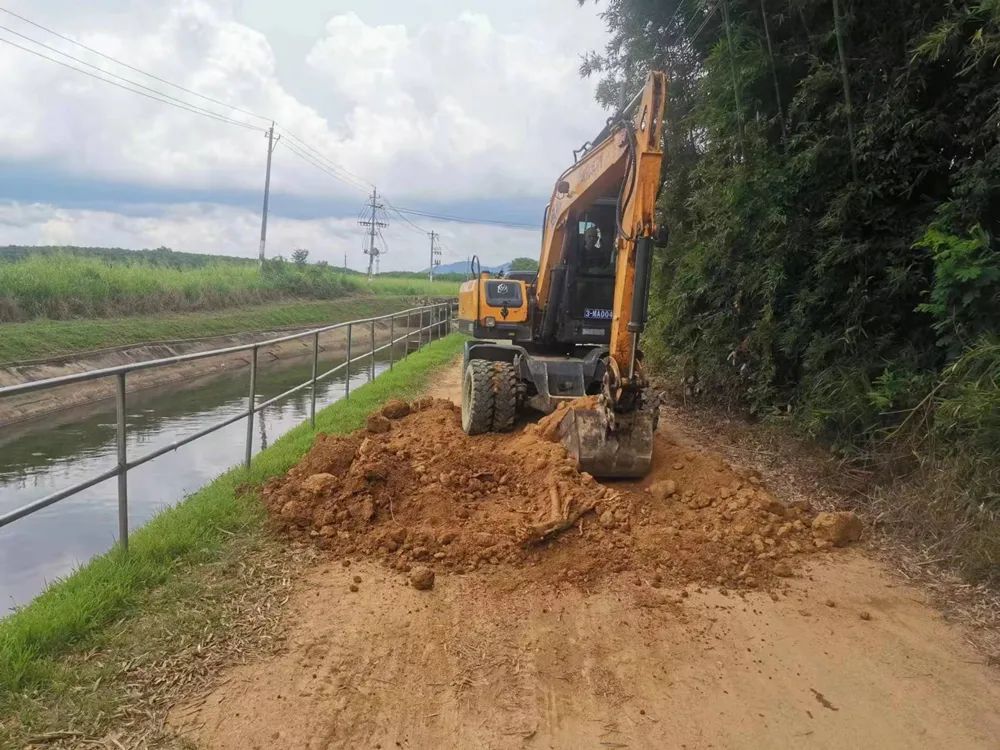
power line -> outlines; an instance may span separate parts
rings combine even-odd
[[[692,46],[697,39],[705,29],[711,19],[718,10],[721,4],[717,3],[710,11],[709,11],[701,25],[697,31],[689,42]],[[693,28],[694,23],[690,24]]]
[[[1,24],[0,29],[97,72],[91,72],[36,50],[1,37],[0,42],[94,79],[121,89],[179,109],[224,123],[259,132],[268,132],[261,127],[240,121],[125,77],[56,48]],[[139,68],[93,48],[10,10],[0,7],[0,11],[111,62],[178,90],[233,111],[274,123],[271,118],[195,91]],[[341,166],[303,139],[282,127],[283,133],[287,136],[286,145],[297,157],[334,179],[356,189],[366,192],[371,183]],[[487,219],[459,217],[412,209],[398,208],[386,200],[391,209],[411,228],[426,235],[426,231],[405,214],[452,222],[489,225],[513,228],[538,229],[536,225]],[[680,11],[680,5],[675,12],[675,17]]]
[[[383,199],[390,209],[412,228],[416,231],[426,235],[427,232],[402,213],[386,198],[383,194]]]
[[[678,17],[686,4],[686,0],[679,0],[675,11],[667,22],[664,26],[668,26],[672,24]]]
[[[301,150],[290,142],[286,141],[285,146],[300,159],[316,168],[335,180],[345,184],[356,189],[361,190],[359,186],[352,182],[349,182],[343,177],[303,150]],[[287,131],[283,134],[287,135]]]
[[[395,210],[400,213],[453,222],[471,224],[477,224],[492,225],[511,228],[534,229],[539,229],[538,225],[480,218],[472,218],[444,215],[415,209],[403,208],[395,208]]]
[[[217,112],[212,111],[147,86],[104,69],[23,34],[0,24],[0,30],[13,34],[31,43],[55,53],[127,84],[152,93],[158,96],[184,106],[199,110],[218,118],[228,120],[236,124],[247,125]],[[55,62],[59,62],[54,58],[42,55]],[[255,125],[253,129],[259,129]]]
[[[114,73],[0,24],[0,28],[23,39],[120,81],[127,85],[122,86],[99,76],[95,76],[77,68],[50,57],[8,41],[11,45],[95,78],[135,93],[142,93],[130,87],[142,89],[152,94],[149,98],[176,106],[220,120],[256,130],[263,129],[236,120]],[[247,115],[267,121],[273,121],[269,117],[236,106],[185,87],[106,54],[10,10],[0,7],[1,11],[103,58],[179,90],[213,103]],[[335,179],[366,193],[370,183],[338,165],[304,140],[282,127],[285,135],[297,143],[305,152],[296,154]]]
[[[143,70],[86,45],[68,36],[40,24],[5,8],[0,7],[0,11],[20,20],[101,57],[152,79],[208,101],[244,114],[252,116],[268,122],[273,119],[200,93]]]
[[[330,168],[343,174],[345,180],[350,180],[367,193],[367,190],[372,187],[372,183],[342,167],[335,162],[318,149],[310,145],[303,139],[291,132],[286,128],[281,128],[285,135],[300,145],[300,147],[314,155],[319,160],[327,164]]]
[[[102,82],[159,102],[222,122],[258,132],[265,132],[262,128],[235,120],[201,108],[189,103],[177,103],[166,98],[168,95],[157,92],[153,95],[84,70],[35,50],[23,46],[7,39],[0,37],[0,42],[4,43]],[[105,71],[101,70],[109,75],[115,75]]]

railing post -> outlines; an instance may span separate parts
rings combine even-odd
[[[316,423],[316,407],[317,385],[319,345],[319,332],[314,333],[311,387],[310,422],[312,428],[315,429]]]
[[[418,342],[418,349],[422,348],[424,344],[423,339],[425,326],[424,323],[424,318],[425,308],[421,308],[420,313],[419,337]]]
[[[117,378],[116,404],[117,416],[117,462],[118,470],[117,481],[118,503],[119,546],[124,551],[128,551],[128,499],[126,433],[126,377],[124,372],[119,372]]]
[[[245,467],[249,469],[251,461],[252,452],[254,417],[255,413],[257,366],[258,358],[258,347],[253,347],[250,365],[249,401],[247,416],[247,426],[245,450]]]
[[[345,382],[345,400],[349,399],[350,393],[351,363],[352,355],[352,340],[353,336],[352,331],[352,324],[349,323],[347,327],[346,369]]]
[[[376,332],[376,321],[372,318],[370,325],[371,350],[370,367],[370,373],[369,382],[374,379],[375,375]]]
[[[390,361],[389,366],[390,372],[393,368],[394,362],[394,352],[395,340],[394,331],[395,315],[390,316],[390,340],[389,351]]]
[[[412,312],[407,312],[406,330],[404,352],[404,358],[407,358],[409,354],[409,348],[412,335]]]

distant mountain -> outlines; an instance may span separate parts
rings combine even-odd
[[[435,274],[441,274],[454,273],[465,274],[469,273],[469,261],[459,261],[454,263],[443,264],[435,268]],[[483,265],[481,270],[493,273],[500,273],[510,269],[510,262],[495,266],[489,266]],[[427,273],[429,269],[425,269],[422,273]]]

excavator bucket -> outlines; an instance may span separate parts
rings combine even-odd
[[[652,458],[653,437],[657,420],[657,410],[645,408],[628,413],[616,413],[613,426],[609,423],[606,410],[599,406],[594,408],[570,408],[560,423],[559,436],[563,445],[576,460],[578,469],[600,478],[640,478],[648,472]]]

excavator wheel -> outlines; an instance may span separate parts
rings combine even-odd
[[[518,382],[516,372],[510,363],[489,361],[480,359],[471,359],[463,375],[462,402],[462,428],[468,435],[475,435],[493,431],[498,432],[510,431],[513,427],[518,404],[517,393]]]
[[[493,422],[494,400],[492,377],[492,363],[486,360],[472,359],[467,366],[463,375],[462,400],[461,414],[463,430],[470,435],[482,434],[491,431]]]
[[[492,362],[492,380],[494,400],[493,421],[493,432],[506,432],[513,429],[518,405],[518,377],[513,365],[507,362]]]

